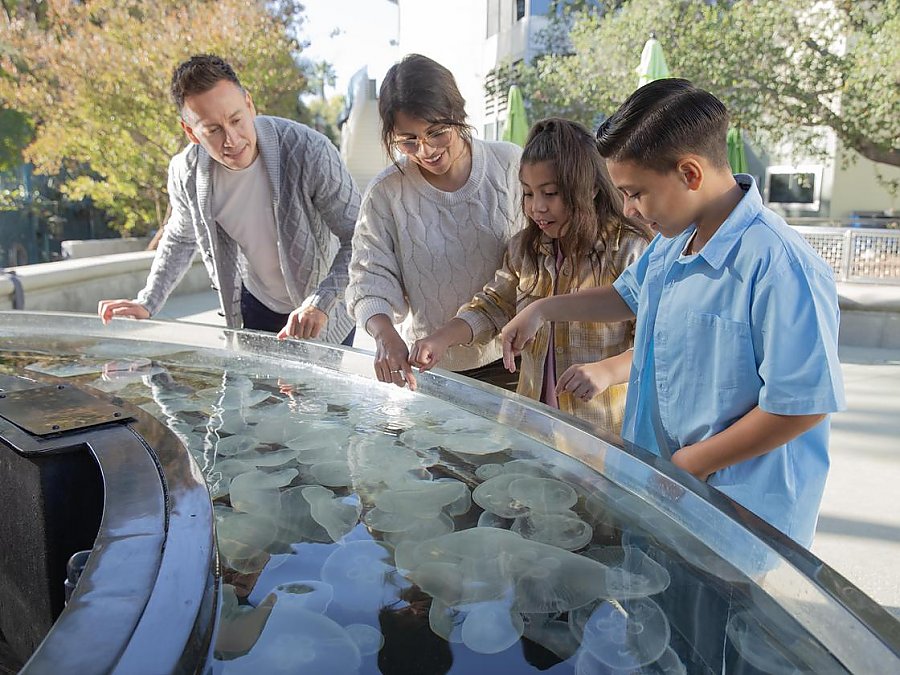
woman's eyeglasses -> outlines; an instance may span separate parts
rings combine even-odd
[[[392,145],[404,154],[410,155],[414,155],[418,152],[420,144],[422,145],[426,144],[433,149],[441,149],[447,147],[450,143],[452,139],[452,127],[447,126],[429,133],[422,137],[399,139],[394,140]]]

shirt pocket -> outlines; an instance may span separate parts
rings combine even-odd
[[[689,374],[716,390],[736,389],[749,382],[755,380],[757,376],[753,351],[750,324],[725,318],[714,314],[689,311],[687,315],[688,341],[687,349]]]

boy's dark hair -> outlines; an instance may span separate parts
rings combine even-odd
[[[685,154],[695,154],[706,158],[716,166],[724,168],[728,166],[726,139],[729,117],[724,104],[711,94],[696,87],[686,79],[670,78],[653,81],[637,89],[597,131],[597,144],[602,157],[618,162],[631,161],[647,168],[662,172],[671,171]]]
[[[465,101],[460,93],[453,75],[448,69],[431,59],[419,54],[409,54],[390,68],[384,78],[379,92],[378,109],[382,124],[382,143],[389,157],[393,157],[392,144],[396,114],[401,113],[436,124],[440,124],[455,127],[466,142],[471,142],[471,128],[466,122]]]
[[[200,54],[194,56],[178,65],[173,72],[170,89],[173,100],[180,114],[186,97],[207,92],[223,80],[232,82],[243,89],[241,84],[233,68],[223,58],[209,54]]]

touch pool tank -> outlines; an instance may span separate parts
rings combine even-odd
[[[178,544],[193,557],[194,588],[172,572],[150,591],[161,616],[191,628],[194,650],[184,649],[166,671],[213,673],[579,673],[883,673],[900,671],[900,624],[830,568],[728,499],[640,450],[592,434],[587,425],[532,402],[448,373],[421,374],[418,394],[373,381],[370,356],[351,350],[187,324],[118,321],[107,327],[84,317],[0,311],[0,376],[21,376],[93,392],[105,402],[159,420],[190,454],[189,474],[208,488],[218,548],[218,574],[203,577],[204,536]],[[91,591],[78,582],[70,604],[31,658],[46,657],[46,645],[80,622],[76,599]],[[151,651],[125,669],[114,657],[102,672],[157,672]],[[115,567],[117,553],[94,544],[89,564]],[[196,629],[206,612],[215,620],[215,634]],[[185,623],[179,593],[195,598]],[[172,511],[170,525],[201,512]],[[104,470],[107,509],[113,474]]]

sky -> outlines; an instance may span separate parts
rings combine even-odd
[[[398,47],[389,44],[397,37],[398,6],[387,0],[303,0],[306,18],[300,34],[311,44],[303,50],[303,56],[314,61],[326,60],[333,64],[337,74],[337,85],[333,91],[326,90],[326,94],[345,93],[351,76],[363,66],[367,66],[370,78],[380,80],[384,73],[400,56]],[[337,29],[338,35],[331,36]]]

